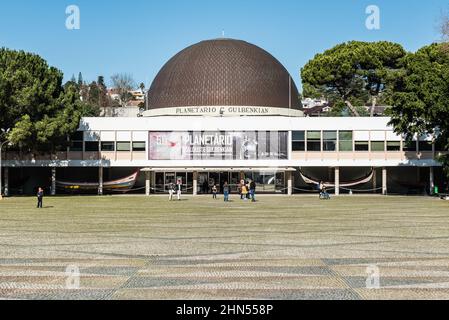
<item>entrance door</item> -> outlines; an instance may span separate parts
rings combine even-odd
[[[218,189],[220,185],[220,173],[216,172],[210,172],[209,175],[209,190],[211,190],[214,185],[216,185]]]
[[[199,173],[198,176],[198,182],[197,180],[198,186],[198,193],[201,194],[205,194],[209,193],[209,186],[208,173]]]

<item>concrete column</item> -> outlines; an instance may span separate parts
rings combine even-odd
[[[335,167],[335,195],[338,196],[340,195],[340,169],[339,167]]]
[[[387,180],[387,168],[383,167],[385,168],[382,168],[382,193],[383,195],[387,195],[388,191]]]
[[[10,168],[6,167],[3,169],[4,173],[4,194],[7,198],[9,195],[9,169]]]
[[[430,191],[430,195],[434,195],[435,182],[434,179],[434,168],[432,167],[430,167],[429,180]],[[6,195],[6,190],[5,193]],[[6,186],[6,183],[5,184]]]
[[[151,190],[151,173],[150,171],[146,171],[145,174],[145,192],[146,196],[150,196]]]
[[[52,196],[56,195],[56,168],[54,167],[52,168],[51,169],[51,194]]]
[[[198,192],[198,173],[199,172],[195,171],[193,173],[193,196],[197,196]]]
[[[287,173],[286,171],[287,179],[287,190],[288,196],[292,196],[293,194],[293,177],[292,172],[288,171]]]
[[[103,168],[101,165],[99,168],[99,182],[98,191],[98,195],[103,195]]]
[[[376,188],[377,190],[377,172],[375,168],[373,168],[373,174],[372,185],[373,193],[376,193],[377,192]]]

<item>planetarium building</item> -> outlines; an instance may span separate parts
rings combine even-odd
[[[5,193],[30,193],[38,185],[48,186],[52,193],[109,192],[139,192],[149,194],[165,193],[170,182],[181,181],[184,192],[195,195],[209,192],[214,184],[220,189],[227,181],[236,192],[238,184],[242,179],[256,181],[258,193],[287,194],[313,192],[320,181],[324,181],[336,194],[363,192],[392,193],[428,193],[437,185],[442,185],[440,164],[435,160],[439,152],[432,143],[431,137],[418,137],[410,143],[394,133],[388,118],[379,117],[369,118],[318,118],[304,117],[297,87],[288,72],[279,61],[263,49],[243,41],[228,39],[218,39],[201,42],[184,49],[167,62],[156,76],[147,94],[146,109],[139,117],[84,118],[68,149],[53,155],[31,155],[24,157],[9,151],[5,156]]]

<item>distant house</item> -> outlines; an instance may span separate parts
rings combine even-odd
[[[141,112],[141,108],[145,108],[145,97],[146,93],[143,90],[139,89],[128,92],[133,96],[131,100],[127,102],[125,107],[118,106],[114,106],[103,109],[100,116],[109,117],[134,117],[139,116]],[[108,88],[108,96],[115,101],[119,101],[120,99],[119,91],[115,88]]]

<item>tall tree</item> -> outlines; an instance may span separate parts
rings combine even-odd
[[[403,61],[404,72],[400,73],[394,82],[393,93],[390,99],[393,106],[389,113],[392,118],[391,123],[395,128],[396,132],[406,135],[410,140],[414,135],[433,134],[435,137],[435,141],[438,145],[442,145],[447,152],[449,148],[449,55],[445,48],[445,44],[433,44],[422,48],[415,53],[409,53]],[[443,163],[449,179],[449,158],[447,155],[440,158]]]
[[[381,95],[388,92],[388,82],[400,69],[400,60],[407,54],[401,45],[389,42],[365,42],[354,41],[340,44],[329,50],[317,55],[305,65],[301,72],[304,90],[304,96],[311,95],[321,95],[327,97],[333,105],[344,103],[355,115],[359,115],[358,110],[352,105],[359,104],[365,105],[371,100],[371,115],[373,115],[375,105]]]
[[[81,72],[79,72],[78,79],[78,85],[81,86],[84,84],[83,77]]]
[[[78,88],[70,81],[67,86],[62,86],[63,75],[60,71],[53,67],[48,66],[47,62],[39,56],[21,51],[13,51],[1,47],[0,52],[0,128],[12,128],[6,138],[16,146],[32,152],[42,150],[53,151],[59,144],[65,143],[66,137],[77,129],[81,116],[96,115],[95,110],[80,100]]]
[[[117,92],[119,96],[119,103],[121,107],[125,107],[130,100],[132,99],[132,94],[131,96],[130,91],[134,89],[136,85],[134,80],[132,76],[129,74],[123,73],[119,73],[121,74],[116,74],[112,75],[111,79],[113,87]]]

